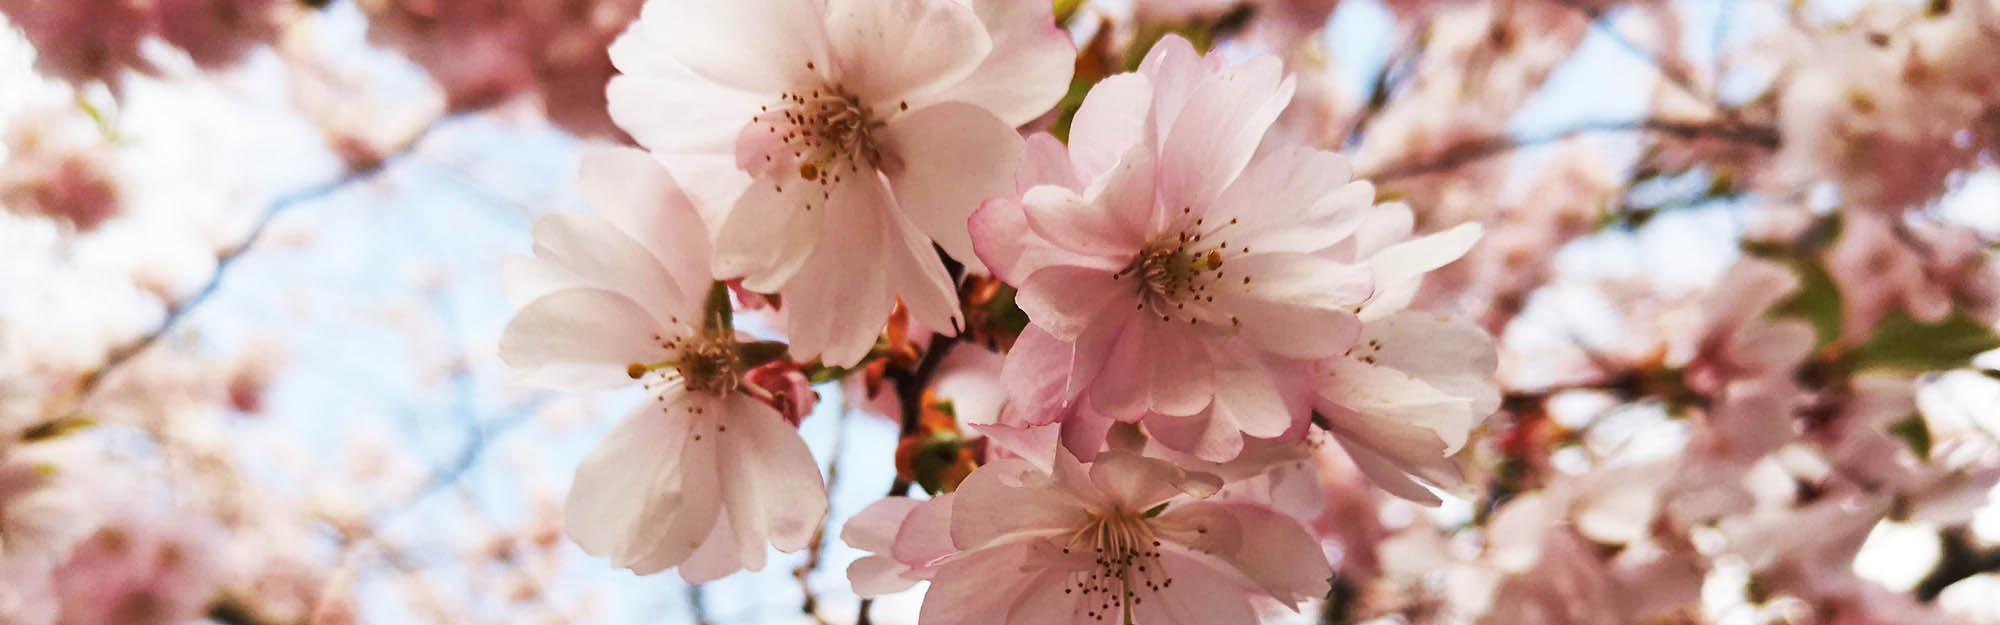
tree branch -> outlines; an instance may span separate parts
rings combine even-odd
[[[1625,132],[1652,132],[1684,139],[1714,139],[1739,143],[1774,150],[1780,146],[1780,136],[1774,127],[1728,121],[1700,122],[1660,119],[1643,119],[1630,121],[1590,122],[1542,135],[1520,138],[1502,136],[1468,139],[1429,155],[1403,159],[1373,170],[1361,172],[1358,178],[1382,181],[1445,172],[1511,151],[1554,143],[1589,134]]]
[[[384,156],[359,167],[351,167],[334,178],[278,197],[263,209],[249,231],[240,242],[218,254],[215,270],[202,287],[186,299],[170,305],[164,318],[154,329],[126,344],[111,351],[104,363],[85,375],[74,394],[74,406],[81,406],[116,370],[178,328],[188,314],[215,294],[228,271],[259,239],[278,215],[301,204],[326,197],[353,184],[371,179],[386,170],[389,165],[413,153],[418,146],[451,116],[442,116],[425,125]]]

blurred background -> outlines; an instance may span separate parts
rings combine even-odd
[[[859,607],[843,571],[858,554],[836,538],[842,520],[876,499],[895,478],[896,429],[855,383],[822,385],[820,410],[801,427],[832,483],[831,529],[820,547],[697,589],[668,574],[639,578],[577,551],[561,530],[561,500],[574,466],[637,394],[553,395],[512,386],[494,343],[513,311],[497,285],[499,259],[528,251],[528,226],[542,213],[586,209],[573,183],[582,143],[625,140],[604,114],[602,88],[612,71],[603,49],[637,11],[641,0],[0,0],[0,434],[0,625],[54,623],[855,623]],[[1889,513],[1867,518],[1858,557],[1833,564],[1950,622],[2000,623],[2000,509],[1987,503],[2000,417],[1994,242],[2000,239],[2000,10],[1986,0],[1681,0],[1620,3],[1597,0],[1055,0],[1080,49],[1074,106],[1092,80],[1123,69],[1163,33],[1176,32],[1237,58],[1269,52],[1286,58],[1301,87],[1278,132],[1351,155],[1384,196],[1413,204],[1423,231],[1480,220],[1488,235],[1469,257],[1432,277],[1424,305],[1481,322],[1500,339],[1506,404],[1463,459],[1488,492],[1428,510],[1375,493],[1320,525],[1344,575],[1358,562],[1395,559],[1388,537],[1420,527],[1461,552],[1479,554],[1478,528],[1509,496],[1603,469],[1683,454],[1702,428],[1653,374],[1682,370],[1670,354],[1703,337],[1706,305],[1747,254],[1794,269],[1804,285],[1785,304],[1822,334],[1822,348],[1894,361],[1901,412],[1877,429],[1906,444],[1856,462],[1942,466],[1969,476],[1942,517]],[[1758,595],[1754,561],[1710,569],[1697,607],[1672,623],[1835,622]],[[1349,606],[1288,617],[1292,622],[1432,622],[1420,592],[1387,598],[1361,584]],[[874,623],[913,623],[921,590],[876,601]],[[1907,68],[1869,54],[1922,58],[1957,100],[1920,90]]]

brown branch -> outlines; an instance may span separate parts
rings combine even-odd
[[[1589,134],[1627,132],[1651,132],[1688,140],[1713,139],[1734,142],[1771,150],[1780,147],[1780,137],[1775,127],[1727,121],[1700,122],[1660,119],[1643,119],[1631,121],[1605,122],[1590,122],[1542,135],[1520,138],[1501,136],[1468,139],[1428,155],[1403,159],[1372,170],[1362,172],[1356,177],[1378,181],[1389,180],[1445,172],[1512,151],[1555,143]]]
[[[265,207],[241,242],[218,253],[214,273],[195,293],[179,302],[171,304],[161,322],[149,332],[110,352],[104,363],[83,376],[73,396],[73,407],[80,406],[117,370],[179,327],[188,313],[212,297],[231,268],[261,237],[278,215],[301,204],[326,197],[353,184],[371,179],[386,170],[390,164],[412,154],[423,141],[452,116],[443,116],[426,124],[381,158],[350,167],[332,179],[280,196]]]

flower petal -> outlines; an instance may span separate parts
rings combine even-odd
[[[1293,96],[1293,80],[1284,75],[1282,64],[1275,56],[1260,56],[1230,69],[1207,76],[1198,85],[1160,144],[1159,187],[1160,203],[1165,206],[1206,206],[1241,172],[1255,152],[1266,131]]]
[[[1151,138],[1147,112],[1151,109],[1154,96],[1151,84],[1144,75],[1127,73],[1104,78],[1091,88],[1072,120],[1068,145],[1068,157],[1074,168],[1074,175],[1085,181],[1095,180],[1113,167],[1130,151],[1150,145]]]
[[[806,547],[827,511],[826,488],[818,465],[796,429],[771,407],[745,395],[735,394],[719,401],[722,417],[710,436],[697,438],[690,446],[717,445],[724,502],[743,548],[762,554],[766,540],[780,552],[792,552]]]
[[[948,253],[974,271],[986,271],[973,249],[967,221],[986,199],[1013,194],[1015,170],[1025,145],[1017,132],[984,110],[970,104],[952,102],[927,107],[896,119],[883,129],[882,148],[898,166],[884,168],[903,214]]]
[[[637,407],[620,422],[579,465],[565,504],[566,528],[574,540],[587,553],[610,557],[613,564],[646,575],[680,564],[697,548],[715,525],[722,493],[717,488],[714,453],[705,447],[686,445],[693,423],[676,412],[662,412],[661,406],[648,402]]]
[[[694,2],[648,3],[633,30],[642,32],[676,61],[707,80],[741,90],[773,94],[808,86],[816,86],[825,71],[829,44],[822,2],[811,0],[734,0],[727,2]]]
[[[1158,560],[1163,576],[1174,581],[1171,586],[1157,591],[1141,592],[1141,599],[1132,606],[1134,622],[1156,625],[1205,625],[1258,623],[1259,619],[1249,603],[1247,596],[1236,581],[1193,559],[1177,553],[1167,553]]]
[[[1114,343],[1106,366],[1092,385],[1091,402],[1097,410],[1115,419],[1134,420],[1147,413],[1183,416],[1197,413],[1209,404],[1214,394],[1214,368],[1199,331],[1189,325],[1141,314],[1132,318]]]
[[[987,109],[1011,127],[1024,125],[1045,113],[1059,101],[1068,90],[1077,50],[1068,33],[1054,22],[1051,3],[1011,0],[973,0],[972,7],[992,38],[992,50],[971,74],[949,86],[912,97],[911,103],[953,101],[975,103]]]
[[[973,72],[993,49],[993,40],[970,6],[951,0],[826,0],[825,28],[837,66],[839,85],[866,104],[891,105],[926,91],[957,83]]]
[[[1004,541],[1053,535],[1083,527],[1089,517],[1080,503],[1047,486],[1050,478],[1034,469],[1028,462],[1016,460],[1003,460],[982,466],[966,478],[955,492],[951,510],[953,543],[963,550],[981,549]]]
[[[662,326],[636,303],[623,295],[594,288],[574,288],[543,296],[530,303],[507,324],[498,343],[501,360],[521,371],[520,380],[534,385],[578,389],[610,388],[631,383],[627,368],[634,363],[654,363],[672,358],[671,352],[649,339],[662,333]]]
[[[685,296],[686,291],[649,251],[631,236],[600,216],[575,212],[550,213],[537,219],[532,229],[534,255],[587,281],[589,285],[625,295],[645,309],[662,325],[671,325],[674,319],[700,310],[700,300],[689,301]]]
[[[1229,549],[1205,552],[1220,564],[1253,583],[1270,596],[1294,607],[1303,600],[1326,596],[1333,572],[1318,543],[1298,521],[1259,505],[1240,503],[1195,502],[1171,508],[1157,519],[1162,526],[1182,526],[1230,527],[1238,530],[1238,535],[1228,542]]]
[[[1264,253],[1260,252],[1227,260],[1222,267],[1224,278],[1211,291],[1217,299],[1212,306],[1231,318],[1234,331],[1247,343],[1267,352],[1290,358],[1313,359],[1332,356],[1352,345],[1362,326],[1352,309],[1366,299],[1372,290],[1372,275],[1363,268],[1351,266],[1304,253]]]
[[[824,231],[829,225],[830,202],[825,199],[820,185],[794,177],[784,180],[760,179],[749,186],[731,209],[718,234],[712,261],[713,275],[720,279],[742,278],[745,288],[764,293],[777,292],[792,280],[828,237]],[[851,178],[834,186],[831,193],[842,198],[858,187],[880,186],[869,176]]]
[[[1376,292],[1359,314],[1364,321],[1379,319],[1404,308],[1414,299],[1424,274],[1456,260],[1467,252],[1482,236],[1482,227],[1476,223],[1466,223],[1445,231],[1410,240],[1387,247],[1366,259],[1376,276]]]
[[[638,149],[604,144],[590,144],[582,150],[579,183],[586,198],[599,215],[645,247],[681,288],[681,300],[703,302],[711,281],[709,268],[710,244],[708,230],[692,203],[676,181],[650,156]]]
[[[1258,252],[1313,252],[1331,247],[1349,236],[1360,226],[1364,213],[1372,206],[1373,188],[1369,183],[1349,180],[1351,169],[1345,158],[1336,153],[1304,147],[1279,149],[1251,163],[1206,210],[1207,223],[1232,224],[1217,232]]]

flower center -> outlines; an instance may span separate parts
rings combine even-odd
[[[1089,548],[1094,559],[1089,568],[1071,573],[1064,594],[1082,593],[1083,597],[1079,604],[1086,616],[1098,621],[1129,622],[1131,608],[1144,600],[1136,594],[1142,590],[1155,593],[1171,586],[1173,579],[1158,566],[1161,544],[1148,521],[1142,516],[1122,512],[1098,516],[1071,536],[1063,552],[1067,555],[1080,548]]]
[[[847,93],[836,83],[809,90],[781,93],[779,105],[762,107],[752,120],[752,132],[761,127],[763,137],[757,137],[755,151],[759,152],[767,172],[795,168],[799,178],[820,187],[822,200],[830,198],[833,186],[847,177],[876,167],[884,161],[873,134],[886,124],[856,97]],[[760,155],[751,153],[753,161]],[[783,192],[782,183],[776,189]]]
[[[646,382],[645,387],[650,391],[660,386],[678,381],[691,391],[704,392],[720,396],[728,395],[740,388],[744,369],[735,347],[735,342],[726,337],[695,337],[662,339],[657,334],[652,339],[664,348],[678,350],[678,358],[654,363],[631,363],[626,370],[633,379],[646,379],[654,372],[661,373]]]
[[[1203,220],[1195,219],[1190,230],[1157,237],[1145,245],[1126,267],[1114,274],[1113,279],[1132,278],[1138,301],[1136,309],[1149,311],[1164,322],[1181,318],[1192,324],[1203,320],[1234,325],[1240,323],[1235,317],[1210,314],[1201,305],[1215,302],[1215,288],[1229,274],[1223,269],[1229,256],[1249,252],[1246,245],[1233,250],[1227,241],[1212,242],[1215,235],[1238,221],[1232,218],[1228,223],[1207,232],[1200,232]],[[1249,285],[1249,278],[1245,275],[1243,284]]]

